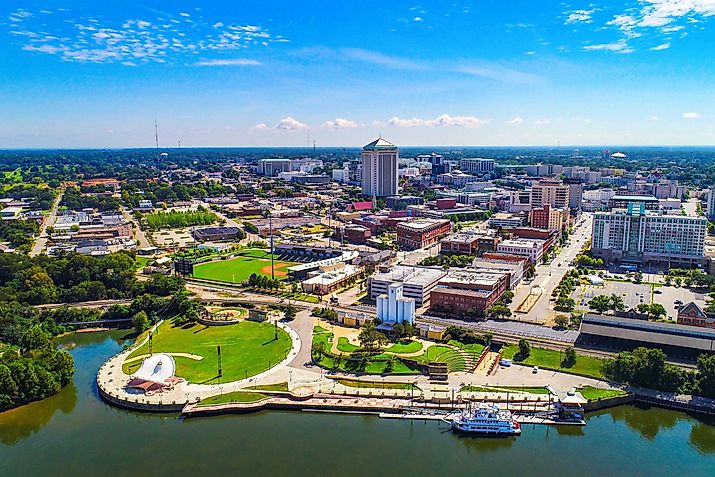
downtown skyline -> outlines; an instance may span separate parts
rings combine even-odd
[[[712,62],[714,0],[640,0],[629,2],[544,2],[537,8],[527,1],[489,2],[453,2],[448,5],[412,2],[312,3],[264,2],[237,6],[219,1],[209,6],[192,2],[86,5],[79,2],[9,2],[0,9],[0,148],[151,147],[154,142],[154,119],[158,122],[162,147],[259,146],[352,146],[360,146],[380,134],[399,145],[529,146],[576,145],[712,145],[715,126],[715,66]]]

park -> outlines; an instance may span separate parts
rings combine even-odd
[[[200,324],[177,325],[171,321],[165,321],[153,332],[151,342],[151,353],[166,353],[172,355],[176,363],[176,375],[194,384],[211,384],[241,380],[259,374],[274,366],[286,358],[291,349],[292,344],[290,336],[282,329],[271,323],[246,321],[226,326],[207,326]],[[122,366],[124,372],[130,375],[140,367],[142,360],[150,354],[149,340],[128,355]],[[218,376],[218,346],[221,346],[222,374]]]

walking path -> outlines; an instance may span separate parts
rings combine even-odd
[[[49,237],[47,233],[47,229],[49,226],[53,226],[56,220],[59,204],[64,194],[64,188],[62,188],[54,202],[48,214],[43,221],[40,227],[40,230],[31,250],[29,254],[30,257],[38,256],[45,250]]]

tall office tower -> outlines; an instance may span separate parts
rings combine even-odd
[[[399,151],[396,146],[380,137],[363,148],[362,155],[362,193],[367,196],[384,197],[398,194],[398,173]]]
[[[582,178],[572,177],[570,178],[566,178],[562,181],[569,186],[569,208],[573,214],[577,214],[581,210],[581,206],[583,195],[583,184],[584,180]]]
[[[564,184],[557,180],[542,180],[531,187],[531,207],[540,207],[547,205],[558,208],[569,208],[569,186]]]

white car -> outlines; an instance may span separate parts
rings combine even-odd
[[[534,366],[532,372],[534,374],[538,373],[539,369],[538,366]]]

